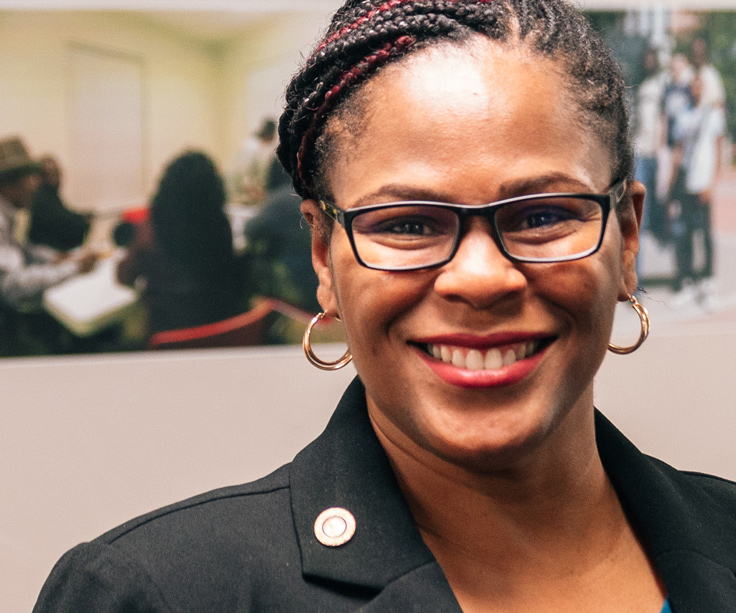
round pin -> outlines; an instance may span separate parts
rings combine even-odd
[[[347,510],[343,508],[335,507],[324,510],[317,518],[314,525],[314,530],[317,540],[323,545],[330,547],[335,547],[343,545],[350,541],[354,535],[356,530],[356,522],[354,516]]]

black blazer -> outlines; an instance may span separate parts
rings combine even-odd
[[[105,613],[258,611],[263,612],[460,612],[460,608],[440,568],[421,537],[394,478],[393,472],[368,420],[363,386],[357,378],[346,392],[324,433],[295,457],[294,461],[257,482],[214,491],[145,515],[67,553],[54,568],[34,609],[36,613],[92,611]],[[600,455],[631,522],[639,533],[666,586],[674,613],[736,613],[736,484],[715,477],[682,472],[642,454],[600,414],[595,415]],[[326,547],[315,539],[315,518],[328,507],[342,507],[353,513],[357,526],[353,539],[340,547]]]

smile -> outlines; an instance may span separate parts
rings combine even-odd
[[[544,337],[538,336],[534,338],[502,340],[496,337],[495,342],[486,341],[486,347],[480,346],[482,342],[478,337],[463,339],[459,338],[435,339],[433,343],[428,341],[411,343],[419,355],[435,375],[445,382],[461,388],[493,388],[509,386],[524,380],[535,372],[555,337]]]
[[[511,366],[517,362],[533,355],[538,351],[540,344],[538,340],[514,344],[503,347],[496,347],[485,350],[471,349],[449,345],[427,344],[425,350],[430,355],[436,359],[459,368],[472,371],[487,370],[498,370],[504,367]]]

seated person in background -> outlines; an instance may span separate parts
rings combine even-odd
[[[31,243],[46,245],[62,251],[67,251],[82,245],[88,232],[92,215],[75,212],[67,208],[60,197],[61,170],[56,160],[50,156],[43,156],[41,160],[41,184],[34,196],[31,208],[28,238]]]
[[[70,258],[46,247],[23,244],[14,237],[14,226],[16,214],[19,210],[29,208],[39,184],[39,164],[31,159],[21,140],[16,137],[0,139],[0,304],[13,309],[39,302],[44,290],[74,275],[90,271],[98,258],[93,252]]]
[[[249,221],[245,228],[247,255],[252,275],[253,293],[278,298],[305,310],[315,313],[321,309],[316,299],[317,279],[311,264],[311,242],[309,228],[303,222],[300,210],[301,198],[295,193],[290,177],[279,160],[274,158],[267,177],[267,194],[263,208],[258,215]]]
[[[118,279],[123,285],[142,285],[143,299],[148,311],[149,333],[202,325],[228,318],[238,313],[241,300],[242,279],[239,265],[233,251],[231,229],[224,210],[226,199],[223,181],[214,164],[206,154],[194,151],[185,153],[171,162],[165,171],[153,200],[149,219],[137,225],[135,237],[126,256],[118,265]]]

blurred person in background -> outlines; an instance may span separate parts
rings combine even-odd
[[[39,183],[40,164],[31,159],[22,141],[16,137],[0,140],[0,301],[13,308],[40,300],[44,290],[72,276],[90,271],[97,259],[97,254],[88,253],[74,257],[68,257],[52,249],[22,243],[14,236],[16,212],[30,208]]]
[[[634,143],[636,155],[635,166],[635,178],[646,187],[646,193],[642,223],[642,231],[649,230],[661,243],[666,238],[666,211],[657,198],[658,153],[664,139],[664,121],[662,110],[667,74],[660,69],[658,49],[650,48],[645,51],[643,61],[647,77],[639,86],[637,91],[636,128]]]
[[[150,217],[136,226],[135,236],[126,256],[118,265],[117,275],[121,283],[140,288],[148,313],[148,330],[150,334],[158,332],[207,324],[231,317],[238,313],[241,300],[242,277],[238,261],[233,251],[231,228],[224,210],[226,199],[223,181],[213,161],[203,152],[189,151],[174,159],[166,169],[152,202]]]
[[[690,83],[694,75],[694,70],[686,56],[678,53],[672,56],[666,82],[663,101],[664,109],[667,148],[671,150],[675,145],[675,126],[678,116],[691,108],[692,104],[690,89]]]
[[[254,205],[261,204],[265,198],[267,175],[272,162],[275,157],[276,140],[276,123],[274,119],[268,118],[263,121],[259,129],[250,137],[243,142],[233,164],[232,170],[229,174],[229,192],[230,200],[241,204]]]
[[[691,60],[696,72],[696,75],[700,77],[702,92],[701,96],[703,104],[710,105],[714,107],[725,107],[725,89],[722,77],[718,71],[710,62],[708,54],[707,44],[704,39],[698,37],[693,40],[691,47]]]
[[[673,287],[678,293],[672,301],[673,306],[683,306],[697,299],[708,309],[716,307],[715,282],[713,277],[714,257],[711,222],[711,206],[714,189],[721,163],[721,154],[725,129],[725,114],[723,101],[714,95],[714,91],[699,71],[692,80],[690,88],[692,107],[678,115],[674,131],[676,142],[672,158],[672,174],[670,182],[671,201],[679,205],[679,228],[676,237],[676,254],[677,272]],[[696,272],[694,265],[695,233],[701,233],[704,253],[704,267]]]
[[[47,247],[27,244],[17,239],[15,226],[17,213],[30,208],[39,184],[40,164],[32,159],[21,139],[17,137],[0,138],[0,355],[13,355],[52,352],[56,350],[59,330],[52,320],[41,310],[41,299],[45,290],[75,275],[90,271],[98,259],[95,253],[82,253],[71,257]]]
[[[62,174],[59,164],[54,157],[47,155],[40,158],[41,168],[41,181],[40,186],[36,192],[31,208],[28,238],[31,243],[46,245],[61,251],[66,251],[82,246],[89,230],[92,215],[79,213],[71,210],[65,205],[60,196],[60,189]]]
[[[247,223],[245,230],[247,248],[246,255],[253,278],[253,293],[278,298],[302,309],[315,313],[320,310],[316,297],[318,281],[311,262],[311,241],[309,229],[302,221],[300,209],[301,199],[295,192],[290,177],[279,160],[274,159],[269,170],[267,182],[267,194],[262,210]]]

